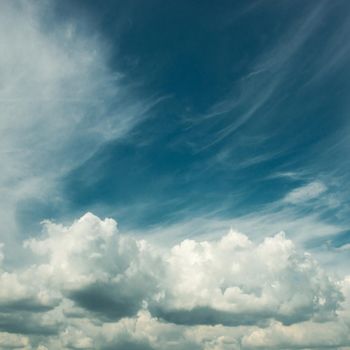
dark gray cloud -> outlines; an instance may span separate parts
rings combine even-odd
[[[121,284],[116,285],[99,283],[67,293],[67,297],[74,301],[79,306],[97,314],[99,316],[105,319],[116,321],[124,317],[134,317],[141,307],[142,299],[144,296],[141,290],[136,291],[128,289],[128,288]]]
[[[9,313],[0,313],[0,330],[5,332],[18,334],[31,335],[51,336],[59,334],[60,328],[59,323],[53,324],[47,324],[43,321],[42,317],[38,317],[29,313],[23,312],[19,312],[15,313],[11,312]]]
[[[34,300],[30,298],[25,298],[27,299],[22,299],[14,301],[10,301],[6,303],[1,303],[0,306],[0,312],[13,312],[20,311],[34,313],[46,312],[54,308],[58,303],[51,305],[44,305],[40,303],[36,300]]]
[[[256,325],[260,327],[267,327],[269,319],[274,315],[254,313],[250,315],[246,313],[242,314],[234,314],[230,312],[217,310],[210,307],[204,306],[202,307],[196,307],[190,310],[183,309],[177,310],[165,310],[158,308],[151,309],[152,314],[168,322],[183,325],[193,326],[198,325],[223,325],[232,327],[245,325],[246,326]]]

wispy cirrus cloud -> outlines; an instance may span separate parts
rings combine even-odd
[[[150,109],[162,99],[155,97],[134,99],[130,86],[123,79],[123,74],[110,69],[108,45],[92,26],[86,26],[82,17],[80,20],[56,19],[53,13],[53,2],[49,1],[39,5],[35,2],[3,1],[0,6],[0,73],[1,77],[0,96],[0,156],[2,167],[0,178],[0,198],[2,239],[9,242],[18,232],[18,220],[21,214],[17,212],[17,207],[27,200],[35,202],[44,207],[62,201],[61,195],[57,192],[55,181],[90,157],[106,142],[125,137],[138,122],[145,119]]]
[[[298,55],[306,43],[312,36],[322,23],[322,19],[325,14],[326,2],[320,2],[317,6],[309,8],[303,16],[290,26],[280,38],[269,46],[257,57],[248,70],[246,75],[232,83],[233,87],[231,92],[224,98],[212,106],[204,116],[186,120],[192,122],[195,126],[201,123],[205,127],[206,123],[219,124],[219,127],[213,128],[211,139],[205,146],[198,145],[199,149],[203,150],[222,142],[226,148],[234,147],[235,143],[232,137],[238,129],[242,127],[253,118],[258,119],[265,119],[265,123],[276,121],[276,113],[275,108],[278,103],[285,98],[284,90],[288,83],[292,69],[295,67]],[[256,4],[257,7],[262,4]]]
[[[295,189],[290,192],[284,197],[283,201],[287,203],[296,204],[306,202],[310,200],[314,199],[318,197],[322,194],[327,191],[327,187],[322,182],[318,181],[315,181]]]

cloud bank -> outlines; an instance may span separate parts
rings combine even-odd
[[[0,277],[0,344],[2,348],[41,349],[210,349],[305,348],[321,346],[331,348],[350,345],[349,331],[350,311],[350,279],[338,280],[326,273],[309,254],[298,251],[292,242],[282,233],[266,238],[260,242],[253,242],[244,234],[232,231],[215,241],[203,241],[185,240],[169,249],[154,246],[142,240],[120,234],[113,219],[101,219],[88,212],[69,226],[45,221],[42,236],[23,241],[32,262],[23,268],[9,268],[4,262],[6,247],[2,246]]]

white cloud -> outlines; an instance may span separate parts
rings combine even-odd
[[[33,253],[33,261],[28,267],[9,270],[2,266],[0,277],[2,287],[0,295],[0,332],[13,334],[29,342],[24,348],[45,347],[49,349],[88,348],[111,349],[215,349],[219,350],[234,349],[296,347],[318,344],[311,335],[321,330],[323,343],[330,348],[339,343],[350,345],[349,339],[345,336],[350,321],[349,304],[350,297],[348,278],[341,281],[335,280],[322,270],[310,255],[297,250],[293,243],[281,233],[256,243],[243,234],[233,231],[215,241],[202,241],[186,240],[169,249],[160,249],[145,242],[118,233],[116,222],[111,219],[101,220],[89,212],[69,226],[46,222],[41,236],[25,241],[24,245]]]
[[[59,202],[61,198],[55,189],[55,181],[90,157],[105,142],[123,137],[141,120],[145,118],[149,109],[160,100],[150,99],[134,98],[128,86],[123,83],[123,74],[110,70],[108,45],[92,26],[86,26],[83,18],[73,20],[65,19],[55,19],[53,1],[33,2],[3,0],[0,4],[0,149],[0,159],[2,166],[0,177],[0,221],[1,239],[9,244],[13,243],[18,232],[18,221],[17,210],[21,201],[28,199]]]
[[[341,298],[333,281],[323,272],[308,254],[299,254],[291,241],[286,239],[283,233],[267,238],[260,244],[254,244],[246,236],[233,231],[216,242],[198,242],[187,240],[173,248],[168,259],[169,268],[164,288],[164,297],[159,300],[160,304],[164,303],[164,308],[158,312],[163,317],[174,322],[186,324],[206,323],[211,324],[223,323],[228,325],[251,324],[263,323],[271,318],[279,320],[285,323],[293,323],[312,318],[325,319],[332,317]]]
[[[242,340],[242,347],[249,349],[279,349],[284,348],[288,349],[299,348],[319,348],[334,349],[349,346],[350,342],[349,330],[350,312],[350,280],[348,276],[341,282],[340,286],[345,299],[341,307],[338,312],[338,318],[330,322],[320,323],[309,321],[288,326],[285,326],[278,322],[275,322],[265,329],[258,329],[254,330],[249,334],[244,336]]]
[[[43,263],[38,270],[42,278],[51,279],[51,283],[61,291],[63,295],[75,302],[77,306],[84,308],[102,317],[114,319],[135,315],[142,305],[143,300],[149,297],[150,293],[155,292],[157,284],[156,280],[160,275],[158,260],[144,242],[121,236],[117,233],[116,222],[111,219],[101,220],[92,214],[88,213],[68,227],[66,227],[48,222],[45,223],[45,236],[41,239],[32,239],[24,243],[35,253],[47,257],[47,262]]]
[[[293,325],[287,327],[279,323],[275,323],[266,329],[257,329],[247,336],[243,337],[242,343],[243,347],[250,349],[257,349],[261,348],[265,349],[312,348],[327,348],[334,349],[349,344],[349,338],[348,334],[349,330],[348,326],[343,323],[330,323],[332,322],[322,323],[304,322],[304,323]]]
[[[340,251],[349,251],[350,249],[350,244],[348,243],[345,244],[337,248],[335,248],[335,250]]]
[[[318,197],[327,190],[327,187],[322,182],[318,181],[315,181],[308,184],[295,189],[290,192],[285,196],[284,201],[284,202],[294,204],[302,203],[316,198]]]
[[[30,344],[29,338],[24,336],[2,332],[0,332],[0,348],[3,349],[27,349]]]

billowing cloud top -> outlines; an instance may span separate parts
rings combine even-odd
[[[32,254],[30,266],[9,271],[3,265],[1,269],[0,314],[0,345],[4,348],[11,346],[26,349],[180,349],[190,348],[207,349],[306,347],[316,346],[319,340],[331,348],[338,344],[350,344],[347,334],[349,316],[348,309],[349,279],[335,280],[325,272],[309,254],[298,252],[294,245],[282,232],[255,244],[243,234],[233,231],[215,241],[184,240],[170,249],[152,246],[145,241],[118,234],[116,221],[109,219],[102,220],[88,212],[69,227],[45,221],[42,236],[24,241],[24,247]],[[324,328],[328,330],[317,339],[310,335]]]

